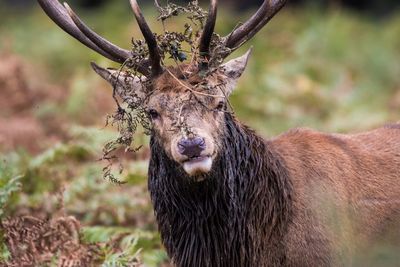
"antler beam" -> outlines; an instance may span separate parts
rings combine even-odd
[[[271,20],[274,15],[278,13],[285,4],[287,0],[265,0],[257,11],[250,19],[240,26],[232,31],[232,32],[225,37],[225,46],[229,48],[233,51],[240,47],[242,45],[249,40]]]
[[[66,3],[65,7],[60,4],[58,0],[37,0],[40,5],[47,15],[61,28],[80,42],[100,54],[109,59],[118,63],[123,63],[131,57],[131,51],[123,49],[112,43],[100,36],[88,27],[75,13]],[[146,61],[143,61],[133,67],[146,76],[149,74]]]
[[[209,50],[211,41],[214,31],[217,15],[217,7],[218,1],[216,0],[211,0],[210,5],[208,16],[200,39],[199,48],[199,53],[201,57],[205,57],[207,60],[209,57]]]
[[[67,3],[64,3],[64,6],[68,13],[70,18],[72,19],[74,23],[83,34],[99,47],[106,52],[114,57],[114,58],[119,59],[122,61],[126,60],[129,56],[129,51],[122,49],[115,45],[111,43],[102,37],[98,35],[85,24],[76,14],[70,7]]]
[[[93,50],[114,61],[121,63],[125,61],[129,57],[130,53],[128,50],[124,50],[113,44],[109,42],[89,29],[83,23],[67,5],[65,6],[68,8],[64,8],[57,0],[38,0],[39,4],[49,17],[61,28],[79,41],[87,46]],[[78,22],[79,25],[86,30],[85,32],[81,31],[76,22]],[[85,33],[91,32],[90,33],[89,37]]]
[[[158,48],[157,41],[146,21],[136,0],[129,0],[136,19],[147,44],[148,45],[152,76],[157,76],[163,72],[163,69],[161,65],[161,57]]]

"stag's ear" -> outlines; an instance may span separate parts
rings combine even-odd
[[[226,86],[225,88],[226,92],[224,92],[228,95],[233,91],[238,81],[245,69],[247,65],[247,63],[252,51],[251,47],[245,54],[240,57],[231,60],[221,66],[221,69],[223,73],[226,77]]]
[[[111,84],[115,90],[118,96],[122,98],[124,101],[129,103],[133,100],[135,101],[134,97],[138,97],[144,99],[145,97],[145,92],[144,88],[143,83],[146,79],[139,79],[138,77],[134,77],[130,75],[125,72],[114,69],[109,69],[103,68],[92,62],[91,65],[94,71],[98,74],[105,80]]]

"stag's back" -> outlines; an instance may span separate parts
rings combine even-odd
[[[271,141],[272,146],[280,153],[289,171],[294,190],[293,202],[294,210],[293,219],[286,238],[289,260],[301,267],[301,262],[309,266],[331,265],[333,261],[340,265],[348,265],[356,253],[366,253],[365,248],[369,249],[380,242],[399,248],[400,244],[400,124],[395,124],[364,133],[350,135],[326,134],[306,129],[299,129],[290,131]]]

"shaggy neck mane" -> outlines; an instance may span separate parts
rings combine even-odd
[[[277,153],[261,138],[248,128],[235,120],[233,116],[227,113],[225,127],[218,156],[214,161],[212,170],[203,182],[196,182],[185,173],[181,166],[169,158],[156,138],[151,138],[151,149],[152,153],[149,170],[149,188],[163,242],[170,257],[177,266],[267,266],[284,264],[285,259],[282,241],[291,212],[291,186],[285,166]]]

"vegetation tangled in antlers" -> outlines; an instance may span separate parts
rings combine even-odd
[[[164,64],[164,60],[168,58],[172,59],[178,67],[178,63],[189,59],[192,62],[200,58],[198,45],[198,41],[201,31],[203,31],[208,12],[204,10],[198,5],[198,1],[191,1],[186,7],[170,3],[163,7],[156,0],[155,2],[159,13],[158,20],[162,22],[164,31],[162,34],[155,34],[161,59],[161,64]],[[122,147],[127,152],[137,152],[140,148],[131,148],[138,126],[142,126],[145,130],[145,134],[149,134],[151,128],[146,111],[143,105],[144,100],[137,96],[128,98],[133,101],[125,101],[120,104],[116,97],[114,98],[117,104],[117,111],[112,115],[108,116],[106,124],[115,125],[119,132],[118,138],[109,142],[104,146],[102,159],[107,161],[108,165],[103,169],[104,177],[114,183],[123,184],[124,182],[118,180],[114,175],[112,171],[113,163],[117,158],[114,152]],[[145,40],[136,39],[132,38],[132,45],[131,56],[120,66],[119,72],[123,71],[132,76],[140,79],[142,75],[138,70],[137,66],[150,57],[148,45]],[[210,44],[210,57],[207,58],[207,69],[206,67],[201,75],[206,75],[214,71],[223,61],[228,52],[221,37],[214,32]],[[186,14],[188,22],[184,24],[184,28],[183,32],[167,31],[164,21],[182,14]],[[191,131],[187,128],[183,120],[177,119],[176,127],[181,128],[185,128],[186,133]],[[143,81],[143,86],[149,86],[150,79]],[[189,47],[189,50],[184,50],[185,45]],[[116,89],[114,85],[114,96],[116,95]],[[200,84],[196,86],[206,86],[208,85]],[[123,169],[120,163],[120,173]]]
[[[146,22],[136,0],[130,0],[131,7],[139,27],[145,40],[133,40],[131,51],[121,48],[100,36],[87,26],[65,2],[62,6],[57,0],[38,0],[39,4],[51,19],[65,31],[85,45],[105,57],[122,65],[117,75],[121,75],[123,69],[125,78],[138,78],[146,89],[151,89],[151,82],[158,76],[169,69],[163,68],[164,61],[168,56],[174,60],[178,66],[179,61],[185,61],[190,53],[190,66],[194,66],[199,76],[204,77],[212,73],[220,66],[226,57],[254,36],[284,5],[287,0],[264,1],[256,13],[246,22],[237,26],[233,31],[226,36],[222,37],[214,33],[218,0],[211,0],[208,13],[201,9],[196,0],[192,1],[185,8],[168,2],[167,7],[161,7],[157,0],[155,2],[160,14],[158,19],[163,22],[168,19],[183,13],[187,13],[189,22],[185,24],[183,32],[168,32],[164,27],[164,33],[159,35],[153,33]],[[103,158],[110,163],[104,170],[104,176],[115,182],[119,182],[112,175],[111,168],[115,153],[118,148],[124,147],[129,151],[136,150],[130,148],[133,141],[133,137],[138,125],[143,125],[146,130],[150,129],[148,119],[143,107],[144,100],[134,95],[125,97],[120,105],[117,100],[118,109],[116,113],[109,117],[107,121],[117,125],[121,136],[105,145]],[[189,131],[183,123],[179,124],[180,119],[177,115],[178,125],[182,130]],[[209,89],[206,84],[198,83],[200,87],[206,86],[203,91]],[[183,50],[185,44],[189,46],[188,52]],[[194,95],[198,91],[187,87]],[[117,94],[114,86],[114,99]],[[149,94],[152,90],[147,90]],[[179,83],[179,79],[175,77]]]

